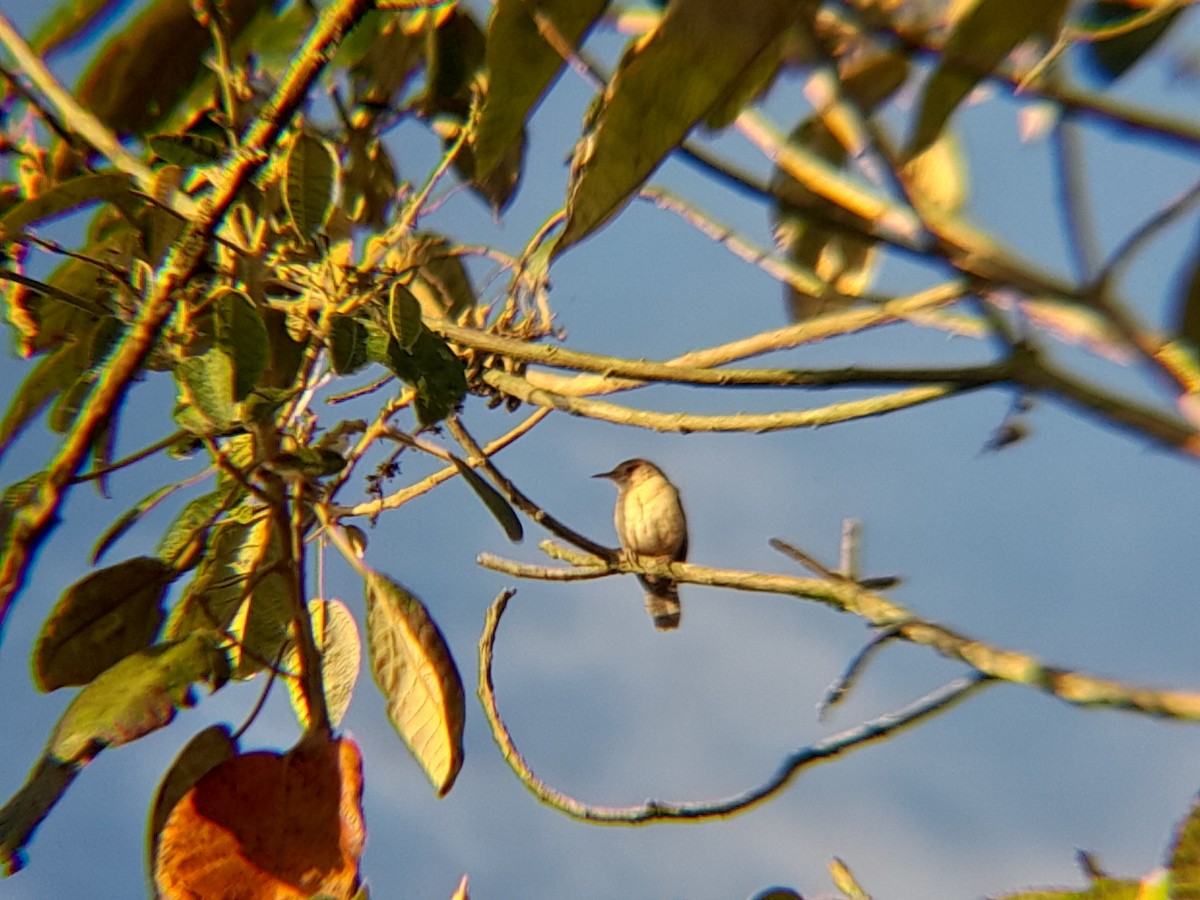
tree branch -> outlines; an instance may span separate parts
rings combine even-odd
[[[492,732],[505,760],[524,786],[540,801],[573,818],[598,824],[639,825],[662,821],[701,821],[729,816],[747,810],[772,798],[788,787],[803,770],[889,736],[947,709],[989,682],[988,677],[977,673],[954,681],[897,711],[868,721],[793,752],[785,758],[774,776],[762,784],[734,797],[712,801],[673,803],[654,800],[632,807],[612,807],[586,804],[550,786],[536,776],[519,751],[498,710],[492,673],[495,639],[500,621],[514,592],[509,590],[501,593],[489,608],[479,646],[479,672],[478,693]]]
[[[815,601],[862,618],[874,626],[894,631],[899,638],[930,648],[949,659],[964,663],[986,677],[1034,687],[1073,705],[1119,709],[1184,721],[1200,721],[1200,693],[1174,690],[1159,690],[1126,684],[1046,665],[1029,654],[998,647],[966,636],[940,624],[918,618],[911,611],[843,579],[818,579],[706,567],[688,563],[655,564],[618,558],[608,565],[613,573],[654,575],[682,582],[754,592],[778,594]],[[482,553],[476,561],[484,567],[519,577],[527,577],[530,570],[523,565]],[[605,562],[601,559],[555,546],[553,555],[587,570],[588,577]]]

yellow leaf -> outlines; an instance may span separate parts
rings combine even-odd
[[[444,796],[452,786],[463,761],[462,738],[464,715],[464,692],[459,674],[443,637],[423,604],[399,584],[378,573],[369,572],[366,586],[368,651],[373,675],[387,701],[387,715],[432,782],[438,796]]]
[[[361,661],[361,643],[355,619],[344,603],[335,599],[328,601],[318,600],[310,601],[309,606],[314,638],[321,655],[322,680],[330,722],[335,726],[340,723],[350,704],[359,673]],[[307,730],[311,723],[309,706],[303,692],[299,677],[287,677],[286,682],[293,708],[301,725]],[[293,642],[285,655],[284,668],[291,673],[299,673],[299,655],[297,647]]]

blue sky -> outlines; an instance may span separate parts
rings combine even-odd
[[[1125,714],[1075,709],[1029,689],[999,685],[919,728],[810,771],[773,803],[726,822],[613,829],[581,824],[537,804],[502,763],[474,697],[475,649],[487,604],[511,580],[473,564],[481,550],[540,563],[536,528],[514,549],[464,486],[454,482],[383,519],[369,534],[368,560],[421,595],[442,626],[468,686],[466,764],[450,796],[439,801],[385,719],[380,696],[365,671],[344,726],[364,748],[368,839],[364,870],[376,897],[446,898],[465,872],[476,898],[740,898],[778,882],[815,897],[833,891],[824,866],[836,854],[876,897],[971,897],[1038,884],[1080,884],[1075,849],[1092,850],[1111,872],[1134,876],[1153,870],[1195,794],[1200,731]],[[681,487],[691,524],[691,560],[704,565],[794,573],[766,541],[778,535],[832,562],[843,517],[863,519],[868,573],[905,575],[894,598],[919,614],[981,639],[1120,680],[1195,689],[1200,566],[1200,468],[1048,401],[1034,407],[1031,438],[998,454],[981,451],[1011,404],[1009,391],[987,390],[873,421],[770,435],[663,435],[555,416],[497,459],[502,471],[554,514],[598,540],[612,542],[612,486],[587,477],[633,455],[655,459]],[[818,723],[814,705],[867,635],[860,621],[803,601],[685,586],[683,628],[665,636],[652,630],[631,577],[570,584],[520,583],[498,638],[495,676],[501,709],[528,762],[547,782],[587,802],[613,804],[726,797],[766,780],[787,753],[822,736],[899,707],[962,672],[924,649],[897,645],[880,654],[846,705]],[[779,285],[667,213],[637,202],[611,227],[570,252],[554,267],[552,302],[570,347],[657,359],[784,325]],[[231,686],[136,745],[104,753],[78,780],[34,838],[29,869],[3,884],[4,897],[135,896],[142,890],[145,817],[159,776],[188,737],[212,721],[242,722],[259,688]],[[180,480],[195,464],[153,459],[145,471],[115,477],[112,502],[79,489],[7,628],[0,664],[6,714],[0,745],[0,794],[18,789],[69,696],[35,694],[28,677],[28,648],[60,590],[83,574],[94,537],[154,480]],[[1015,104],[995,99],[963,111],[957,119],[971,164],[971,216],[1033,259],[1069,274],[1046,144],[1015,139]],[[591,89],[568,73],[534,120],[525,185],[502,223],[460,192],[425,223],[467,241],[491,240],[513,253],[562,201],[567,156]],[[1087,132],[1098,228],[1107,246],[1196,179],[1196,157],[1098,127]],[[770,365],[894,364],[985,358],[986,348],[929,331],[896,328],[772,356]],[[1149,249],[1122,286],[1145,322],[1163,322],[1176,272],[1198,229],[1194,212]],[[818,406],[842,395],[777,391],[713,395],[686,388],[653,388],[617,398],[634,406],[704,412]],[[760,244],[770,243],[767,211],[671,161],[654,177]],[[128,403],[121,448],[134,449],[164,434],[172,390],[161,377],[138,386]],[[1170,88],[1162,66],[1145,65],[1119,84],[1120,95],[1195,119],[1200,110],[1194,85]],[[299,735],[284,695],[278,691],[243,746],[287,748]],[[419,182],[438,154],[437,140],[407,126],[399,131],[402,175]],[[26,474],[47,450],[45,431],[34,428],[0,469],[6,483]],[[767,108],[784,130],[803,114],[798,84],[784,83]],[[1114,386],[1155,396],[1143,374],[1089,361],[1087,370]],[[888,262],[874,289],[900,293],[928,284],[910,267]],[[465,420],[481,438],[497,434],[518,420],[469,403]],[[111,560],[152,551],[166,514],[122,541]],[[332,564],[327,591],[361,610],[361,588],[346,569]],[[734,136],[716,146],[764,174],[769,168]],[[1197,47],[1200,31],[1194,11],[1171,45]],[[0,0],[26,34],[31,18],[25,4]],[[3,357],[3,383],[15,384],[24,367]],[[425,464],[406,458],[402,479],[416,480]]]

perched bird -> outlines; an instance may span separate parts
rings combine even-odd
[[[635,561],[677,562],[686,560],[688,544],[686,520],[678,491],[658,467],[644,459],[630,459],[619,464],[612,470],[592,477],[611,479],[617,486],[618,492],[614,519],[621,549]],[[638,575],[645,590],[645,608],[659,630],[672,630],[680,625],[681,607],[676,583],[669,578],[646,575]]]

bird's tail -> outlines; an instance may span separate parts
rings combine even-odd
[[[681,605],[676,583],[669,579],[650,576],[638,576],[645,590],[645,609],[653,620],[656,628],[662,631],[673,630],[679,627],[681,619]]]

